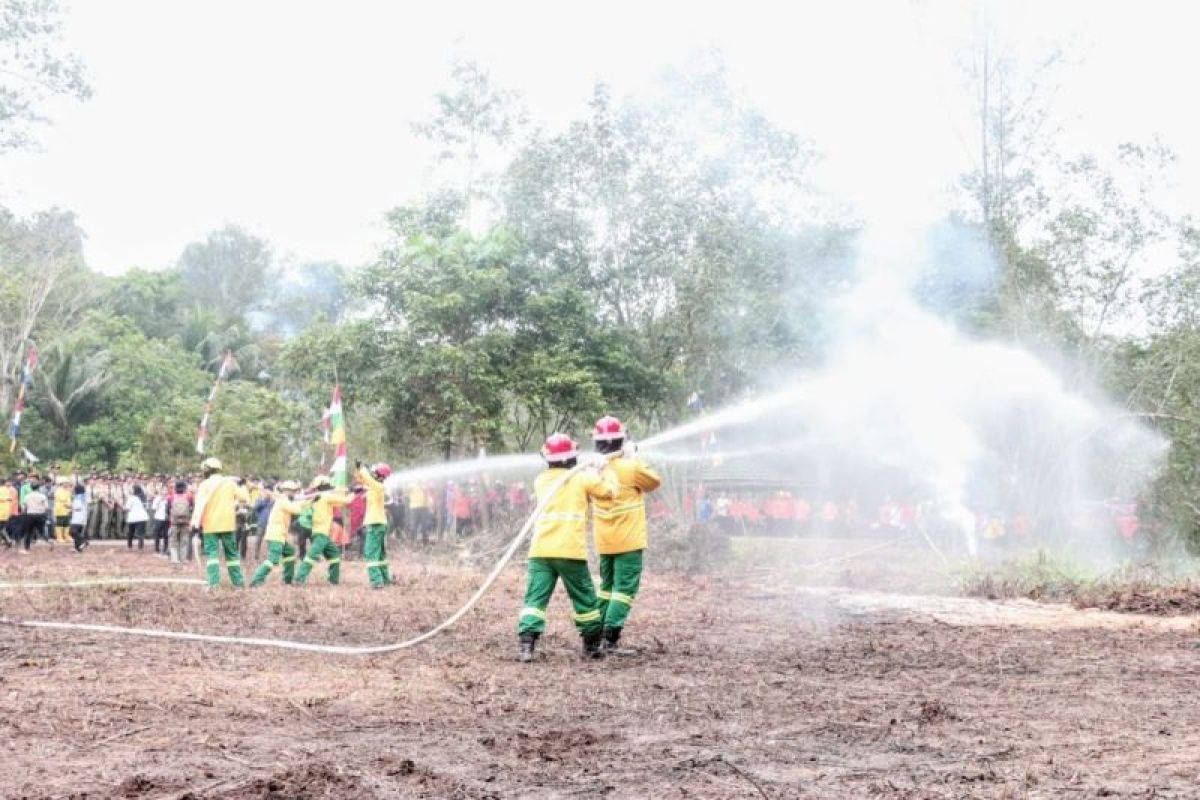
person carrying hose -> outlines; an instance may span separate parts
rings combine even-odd
[[[363,553],[370,584],[373,589],[380,589],[391,583],[386,552],[386,538],[388,527],[388,521],[385,505],[385,481],[391,474],[391,467],[385,463],[374,464],[369,470],[361,461],[356,463],[358,480],[366,490],[366,508],[364,520],[365,538]]]
[[[592,506],[595,542],[600,564],[601,586],[599,593],[600,607],[603,620],[603,650],[618,655],[633,655],[634,651],[619,648],[618,643],[640,585],[643,568],[643,555],[648,543],[648,536],[645,507],[645,494],[657,490],[661,484],[661,477],[640,459],[634,457],[632,446],[626,447],[626,430],[616,417],[604,416],[594,425],[593,438],[598,453],[610,458],[608,465],[619,486],[615,497],[594,500]]]
[[[583,657],[588,658],[604,657],[601,649],[602,617],[587,560],[586,524],[589,500],[609,500],[616,496],[618,487],[608,468],[593,467],[566,477],[577,462],[577,447],[570,437],[556,433],[547,439],[541,452],[549,467],[535,479],[535,492],[540,502],[545,501],[545,505],[536,521],[528,561],[528,575],[523,605],[518,624],[519,660],[526,663],[533,660],[537,640],[544,631],[547,607],[557,582],[561,578],[574,608],[574,621],[583,641]]]
[[[257,568],[252,579],[251,588],[261,586],[265,581],[272,569],[282,563],[283,567],[283,582],[290,585],[293,581],[296,553],[296,549],[287,539],[293,519],[312,503],[314,498],[307,498],[297,502],[295,496],[300,487],[298,482],[289,480],[280,483],[276,488],[276,493],[265,529],[264,539],[267,545],[267,557]]]
[[[340,580],[340,570],[341,550],[332,540],[330,536],[335,514],[352,498],[344,489],[334,489],[328,475],[318,475],[309,486],[309,491],[317,493],[313,506],[312,529],[312,539],[295,579],[296,585],[304,585],[316,561],[322,558],[326,560],[328,567],[328,579],[330,584],[337,585]]]
[[[223,550],[231,584],[239,588],[244,587],[243,573],[238,553],[236,537],[236,510],[238,487],[235,479],[222,474],[222,464],[218,459],[209,457],[202,464],[203,479],[196,491],[195,504],[191,519],[191,528],[202,535],[202,547],[205,559],[206,574],[208,585],[214,587],[220,584],[220,551]]]

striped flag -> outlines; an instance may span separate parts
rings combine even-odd
[[[340,386],[336,384],[328,411],[328,429],[329,441],[334,447],[334,460],[330,470],[331,483],[336,487],[348,487],[347,451],[345,427]]]
[[[37,362],[37,351],[34,345],[30,344],[27,355],[27,359],[22,371],[22,375],[14,408],[10,431],[10,452],[15,451],[20,429],[20,423],[25,404],[27,389],[33,384],[33,372]]]
[[[232,352],[227,350],[224,357],[216,379],[205,404],[203,415],[199,427],[196,448],[196,452],[202,456],[205,452],[205,446],[208,433],[208,425],[213,405],[221,384],[234,364]]]

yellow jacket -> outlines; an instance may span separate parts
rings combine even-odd
[[[418,485],[414,485],[409,489],[408,496],[408,505],[409,509],[427,508],[429,504],[429,500],[424,488]]]
[[[618,457],[609,462],[609,469],[615,476],[619,491],[613,499],[595,499],[592,508],[596,549],[599,554],[610,555],[646,549],[648,541],[644,494],[657,489],[661,484],[661,477],[641,460]]]
[[[314,509],[312,527],[313,536],[320,535],[329,535],[331,530],[333,520],[336,512],[340,511],[343,506],[349,502],[351,496],[343,489],[335,489],[319,494],[312,505]]]
[[[311,500],[299,501],[290,500],[280,492],[275,498],[268,519],[266,532],[263,539],[268,542],[286,542],[293,518],[301,513],[306,505],[311,504]]]
[[[16,490],[8,486],[0,486],[0,522],[6,522],[11,518],[13,509],[17,503],[17,495]]]
[[[535,523],[533,541],[530,548],[529,557],[587,560],[586,524],[589,499],[611,499],[616,495],[618,487],[611,471],[606,468],[598,475],[589,471],[575,473],[550,499]],[[550,492],[567,471],[561,467],[551,467],[535,478],[534,487],[539,502]]]
[[[238,491],[238,487],[234,478],[217,474],[203,480],[197,488],[191,526],[200,528],[203,533],[231,533],[236,531],[236,521],[235,510]]]
[[[63,484],[55,488],[53,497],[54,501],[54,516],[59,517],[70,516],[71,510],[72,490]]]
[[[385,504],[385,487],[383,483],[375,479],[368,469],[364,466],[359,468],[357,475],[358,479],[366,489],[366,506],[363,525],[387,525],[387,519]]]

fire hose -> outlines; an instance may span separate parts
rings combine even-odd
[[[338,655],[374,655],[395,652],[422,644],[452,627],[485,596],[532,530],[534,524],[548,503],[571,477],[591,465],[579,463],[556,481],[539,501],[530,515],[478,589],[458,610],[431,629],[410,639],[392,644],[358,646],[332,645],[275,639],[229,636],[145,628],[38,620],[22,620],[0,617],[0,625],[27,628],[128,635],[154,638],[281,649]],[[130,583],[202,583],[195,579],[159,578],[130,578],[69,582],[61,584],[0,584],[0,588],[33,588]]]

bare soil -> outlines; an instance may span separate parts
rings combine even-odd
[[[214,800],[429,797],[882,798],[1200,797],[1200,625],[1184,616],[1164,625],[1126,614],[1121,626],[1092,621],[1122,616],[1058,606],[1050,615],[1009,603],[993,614],[988,603],[800,590],[766,574],[690,577],[656,573],[652,560],[627,636],[642,654],[595,663],[580,661],[565,597],[555,596],[540,660],[530,666],[514,662],[514,627],[523,581],[517,568],[453,631],[418,649],[387,656],[356,658],[0,626],[0,796],[7,798],[113,798]],[[283,587],[276,572],[267,587],[251,592],[154,585],[40,590],[0,590],[0,617],[98,622],[337,643],[394,642],[433,625],[467,597],[480,575],[452,564],[401,552],[398,587],[374,593],[365,586],[361,563],[344,562],[345,585],[326,587],[320,567],[307,588]],[[0,582],[172,572],[157,558],[96,546],[84,554],[0,551]]]

